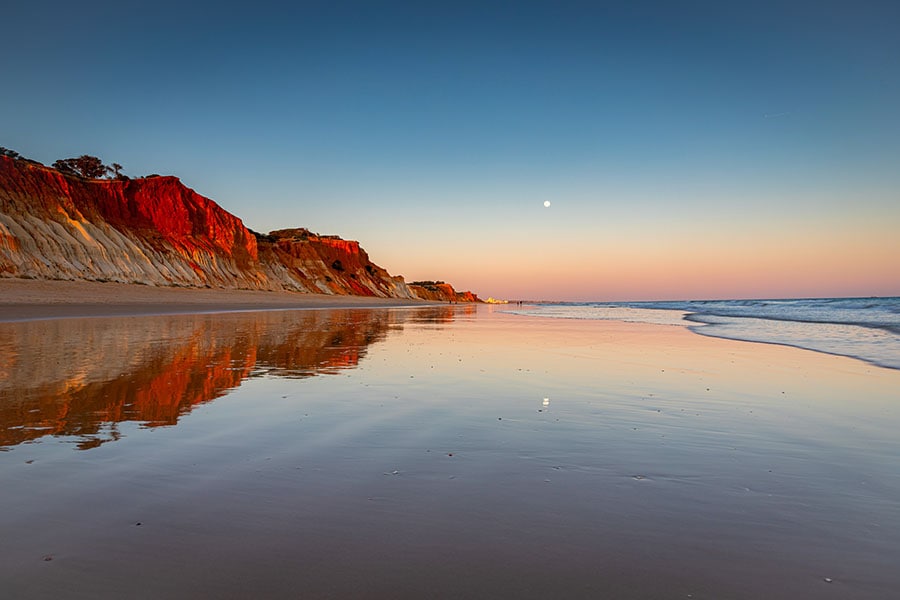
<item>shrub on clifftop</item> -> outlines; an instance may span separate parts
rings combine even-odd
[[[54,162],[53,167],[63,173],[89,179],[97,179],[102,177],[110,170],[98,157],[87,155],[83,155],[77,158],[62,159]]]

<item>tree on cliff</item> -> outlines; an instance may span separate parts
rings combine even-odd
[[[123,166],[117,163],[112,163],[108,169],[114,176],[111,178],[120,179],[126,177],[120,173]]]
[[[87,155],[83,155],[77,158],[62,159],[54,162],[53,167],[63,173],[73,175],[84,178],[93,179],[99,178],[106,174],[110,169],[97,157]]]
[[[0,146],[0,155],[8,157],[13,159],[17,159],[21,157],[19,153],[10,149]]]

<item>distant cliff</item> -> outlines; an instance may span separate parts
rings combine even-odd
[[[148,285],[252,289],[468,302],[478,300],[471,292],[457,292],[446,283],[434,289],[409,284],[371,262],[358,242],[314,234],[305,229],[287,229],[259,235],[246,228],[240,219],[182,184],[177,177],[154,177],[108,180],[78,178],[32,162],[0,156],[0,277],[75,280],[110,281]]]
[[[477,296],[471,292],[456,292],[451,285],[444,282],[414,282],[407,284],[417,298],[439,301],[448,298],[454,298],[458,301],[463,302],[480,302]]]

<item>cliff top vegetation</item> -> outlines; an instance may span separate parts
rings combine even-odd
[[[123,166],[118,163],[104,164],[101,159],[95,156],[85,154],[78,157],[69,158],[57,160],[52,164],[52,168],[66,175],[87,179],[99,179],[104,178],[118,180],[126,180],[131,179],[122,173]],[[5,156],[15,160],[19,160],[42,166],[46,166],[38,161],[30,159],[11,149],[0,146],[0,156]]]

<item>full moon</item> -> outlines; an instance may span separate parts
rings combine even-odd
[[[549,200],[545,200],[543,203],[543,206],[548,208],[551,206],[551,202]]]

